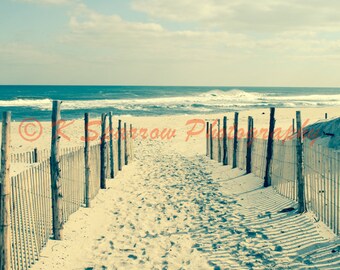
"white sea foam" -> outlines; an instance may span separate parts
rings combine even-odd
[[[165,110],[170,112],[174,110],[195,111],[212,111],[215,109],[250,108],[255,107],[266,107],[270,106],[283,107],[312,106],[310,107],[325,106],[340,106],[340,94],[326,95],[292,95],[288,96],[268,94],[255,92],[248,92],[238,89],[226,91],[215,89],[210,91],[196,95],[176,97],[172,97],[131,99],[109,99],[87,100],[69,100],[63,101],[62,106],[63,110],[75,110],[107,108],[114,108],[123,111],[144,111]],[[0,107],[29,107],[41,110],[51,110],[51,99],[17,99],[15,100],[0,100]]]
[[[50,109],[52,106],[52,100],[48,99],[16,99],[14,100],[0,100],[0,107],[33,107],[41,109]]]

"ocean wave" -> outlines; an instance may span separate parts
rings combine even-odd
[[[0,100],[0,107],[33,107],[41,109],[51,109],[52,107],[52,100],[50,99],[29,99],[31,98],[26,99],[22,98],[17,98],[19,99],[11,100]]]
[[[276,100],[295,101],[312,101],[310,102],[319,101],[338,102],[340,102],[340,96],[339,94],[337,95],[304,95],[284,96],[264,96],[261,98],[258,99],[263,100]]]
[[[234,89],[226,91],[224,91],[219,89],[215,89],[204,93],[200,94],[201,97],[208,98],[213,98],[211,99],[220,98],[224,98],[241,99],[239,98],[248,99],[258,99],[262,97],[263,97],[264,94],[256,92],[247,92],[243,90],[239,89]]]
[[[177,112],[202,112],[219,110],[220,111],[224,109],[229,110],[235,108],[254,108],[274,106],[279,107],[301,107],[336,106],[340,106],[340,94],[326,95],[307,95],[303,94],[299,95],[274,95],[269,93],[249,92],[239,89],[233,89],[228,91],[224,91],[219,89],[213,89],[206,92],[194,95],[171,97],[141,98],[119,99],[73,100],[66,100],[62,102],[62,110],[86,110],[106,108],[129,112],[130,111],[153,112],[166,111],[170,113],[174,111]],[[0,107],[28,107],[40,110],[51,110],[52,106],[52,99],[45,99],[19,98],[14,100],[0,100]]]

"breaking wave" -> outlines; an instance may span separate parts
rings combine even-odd
[[[340,94],[322,95],[312,95],[300,94],[288,95],[271,93],[249,92],[239,89],[227,90],[213,89],[209,91],[189,95],[170,97],[140,98],[112,99],[98,99],[66,100],[62,102],[62,110],[72,110],[113,109],[129,114],[136,115],[139,111],[142,115],[145,112],[158,114],[160,111],[164,114],[214,112],[228,110],[247,109],[272,106],[281,107],[306,107],[335,106],[340,106]],[[46,111],[51,110],[51,99],[43,98],[45,99],[24,98],[22,97],[14,100],[0,100],[0,107],[10,107],[8,108],[27,107],[35,110]]]

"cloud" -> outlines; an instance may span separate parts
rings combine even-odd
[[[214,59],[231,58],[236,58],[239,50],[245,47],[249,47],[252,43],[245,35],[239,34],[233,34],[226,32],[216,32],[187,30],[183,31],[171,31],[165,28],[161,24],[155,23],[126,21],[117,15],[103,15],[89,9],[84,5],[79,5],[77,9],[70,19],[70,33],[62,38],[61,41],[66,44],[77,43],[83,46],[95,48],[101,47],[111,51],[110,55],[116,58],[125,59],[145,60],[158,61],[166,59],[172,61],[210,61]]]
[[[138,58],[143,58],[148,57],[152,58],[189,59],[187,60],[200,59],[200,61],[216,59],[246,57],[250,57],[275,54],[284,52],[289,55],[295,55],[316,54],[321,57],[324,54],[334,54],[339,53],[340,39],[331,39],[321,38],[318,32],[309,30],[300,29],[283,31],[278,33],[273,33],[259,37],[250,33],[236,33],[232,31],[223,30],[204,29],[177,31],[171,31],[163,27],[160,23],[136,22],[130,22],[123,19],[117,15],[104,15],[96,12],[81,4],[70,18],[70,24],[71,32],[63,38],[63,42],[80,42],[86,46],[100,46],[108,48],[115,48],[116,53],[120,52],[120,57],[133,55]],[[189,0],[184,0],[181,4],[186,5],[192,2]],[[263,10],[269,9],[269,6],[261,6]],[[212,0],[205,0],[206,4]]]
[[[326,8],[320,6],[321,0],[280,1],[210,0],[174,0],[170,1],[158,0],[133,0],[133,8],[137,11],[147,13],[149,17],[147,20],[128,20],[119,12],[109,15],[91,9],[81,2],[49,0],[36,0],[35,3],[76,3],[68,10],[69,24],[62,34],[54,37],[49,44],[37,44],[33,46],[16,44],[0,45],[0,59],[3,64],[3,71],[8,73],[7,65],[16,66],[12,70],[23,70],[24,76],[33,78],[35,68],[27,68],[25,73],[24,66],[40,67],[39,72],[46,75],[46,81],[51,78],[55,81],[60,77],[67,78],[66,82],[80,83],[155,84],[248,85],[263,84],[290,85],[335,84],[340,81],[336,72],[339,68],[340,48],[340,31],[338,19],[333,15],[338,2],[330,0]],[[318,14],[313,5],[321,7]],[[309,84],[308,73],[313,75]],[[307,73],[300,79],[302,72]],[[179,24],[181,30],[176,30]]]
[[[77,2],[77,0],[16,0],[14,1],[25,2],[35,4],[39,4],[56,5],[61,5],[73,3]]]
[[[117,32],[127,33],[140,31],[143,32],[159,32],[163,30],[162,26],[158,24],[154,23],[129,22],[122,20],[120,16],[116,15],[103,15],[87,8],[84,4],[79,4],[75,12],[70,19],[70,26],[72,31],[77,32],[84,32],[88,31],[99,32],[105,32],[107,31],[112,32],[119,31]]]
[[[11,65],[16,64],[22,64],[24,65],[30,63],[35,63],[36,65],[45,64],[51,64],[60,63],[64,60],[60,58],[60,55],[58,55],[54,52],[50,52],[47,50],[39,49],[36,47],[29,44],[25,44],[14,42],[10,43],[0,43],[0,58],[2,63],[6,63]]]
[[[127,80],[132,77],[138,80],[132,83],[139,83],[144,80],[157,84],[176,82],[180,84],[224,84],[228,84],[229,80],[243,84],[253,85],[257,81],[261,81],[265,84],[283,84],[288,85],[299,84],[299,75],[304,70],[309,70],[315,75],[319,70],[321,75],[317,84],[324,78],[334,83],[334,72],[325,73],[327,64],[332,64],[334,69],[338,64],[329,58],[339,59],[336,55],[340,55],[340,39],[321,37],[318,29],[298,28],[290,28],[282,27],[276,32],[266,32],[262,36],[246,31],[233,31],[233,28],[197,27],[185,30],[171,30],[164,26],[161,19],[154,18],[148,22],[129,21],[116,14],[110,15],[101,14],[83,5],[78,5],[69,22],[70,32],[59,40],[66,46],[73,46],[79,48],[79,56],[91,65],[102,65],[119,68],[114,75]],[[215,16],[211,10],[206,11],[197,10],[203,19],[209,21],[211,16]],[[186,0],[180,3],[186,6],[190,1]],[[264,13],[270,6],[262,6]],[[308,76],[304,76],[305,83]]]
[[[340,21],[338,14],[340,7],[340,1],[332,0],[326,2],[322,0],[260,0],[256,1],[242,0],[170,0],[133,0],[132,4],[132,8],[138,11],[146,13],[152,18],[160,19],[179,22],[193,22],[197,23],[202,27],[224,29],[228,31],[255,32],[277,32],[301,29],[321,28],[331,31],[339,31]]]

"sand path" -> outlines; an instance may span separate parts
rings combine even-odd
[[[331,249],[336,249],[338,243],[334,242],[330,244],[320,234],[309,215],[298,215],[291,213],[277,213],[281,209],[291,206],[292,202],[275,193],[272,189],[262,189],[260,180],[251,176],[243,176],[243,172],[224,167],[208,159],[202,155],[183,155],[164,142],[152,141],[145,141],[136,148],[136,159],[114,180],[108,180],[109,184],[107,191],[101,191],[94,201],[91,209],[81,209],[73,215],[65,227],[65,241],[50,241],[44,251],[41,259],[32,269],[159,269],[304,269],[321,269],[323,265],[328,265],[326,269],[336,269],[340,257]],[[309,252],[309,245],[319,245],[319,253]],[[319,267],[315,268],[315,262]]]

